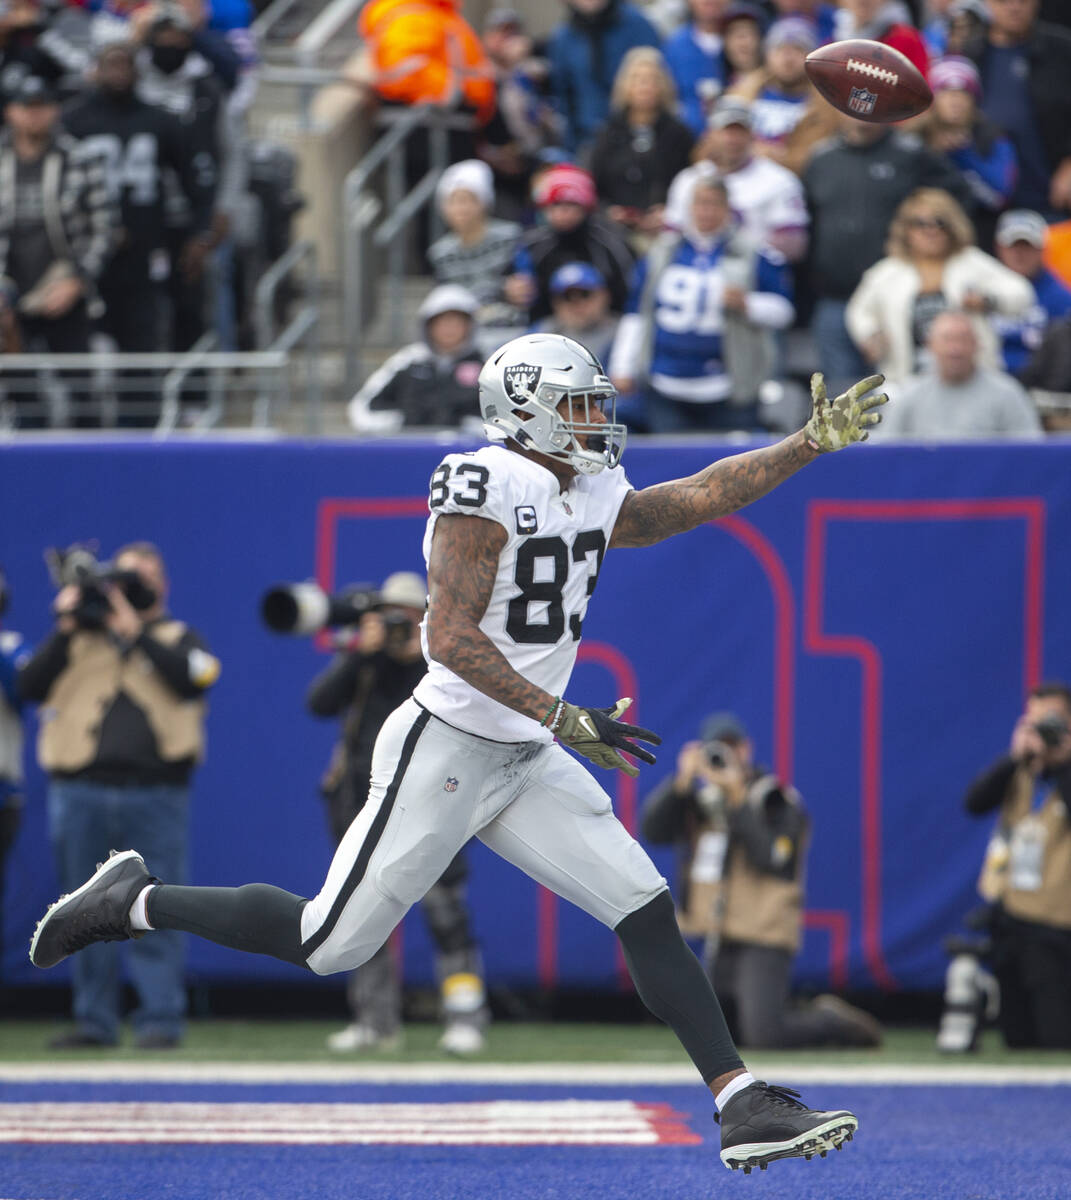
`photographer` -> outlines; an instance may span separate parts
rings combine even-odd
[[[968,813],[979,816],[998,810],[998,826],[991,840],[979,889],[986,898],[996,902],[991,925],[993,970],[1001,990],[999,1025],[1008,1047],[1071,1048],[1071,691],[1065,683],[1051,682],[1033,688],[1013,732],[1009,753],[971,784],[964,801]]]
[[[21,698],[41,704],[38,761],[50,777],[48,812],[61,886],[72,891],[114,847],[137,843],[152,871],[186,882],[187,869],[189,780],[204,750],[205,693],[219,675],[219,664],[192,630],[166,613],[168,582],[161,552],[149,542],[135,542],[119,550],[113,566],[98,564],[81,548],[55,557],[61,589],[54,603],[57,628],[18,673]],[[132,944],[128,963],[141,1006],[133,1015],[136,1046],[147,1049],[173,1048],[181,1042],[186,1001],[183,977],[184,940],[175,932]],[[116,1045],[119,1037],[118,947],[100,943],[72,962],[74,1030],[49,1043],[55,1049]]]
[[[374,743],[385,720],[411,693],[427,669],[421,648],[420,625],[424,613],[427,591],[424,578],[410,571],[391,574],[367,611],[361,615],[356,631],[342,631],[343,648],[310,686],[305,700],[310,711],[319,717],[343,717],[342,734],[322,784],[333,838],[339,842],[363,807],[369,791]],[[465,893],[467,863],[460,852],[420,902],[435,948],[446,1028],[439,1043],[442,1049],[461,1056],[483,1050],[483,1030],[488,1018],[479,952],[472,935]],[[401,990],[388,942],[349,977],[348,996],[353,1022],[328,1038],[328,1047],[339,1052],[395,1049],[401,1042]]]
[[[719,997],[733,1005],[741,1043],[758,1048],[794,1048],[817,1045],[875,1046],[881,1043],[881,1029],[873,1018],[836,997],[823,995],[806,1005],[789,1004],[791,965],[800,942],[804,874],[810,822],[799,793],[753,762],[753,746],[742,723],[731,713],[720,713],[705,720],[700,741],[687,742],[679,754],[676,773],[648,798],[642,815],[643,838],[657,844],[678,843],[684,854],[679,919],[684,934],[705,938],[704,959]]]

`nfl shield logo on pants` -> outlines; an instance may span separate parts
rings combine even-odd
[[[851,112],[865,116],[873,113],[878,96],[864,87],[853,87],[850,92],[848,100],[848,108]]]
[[[451,793],[456,791],[458,786],[458,779],[454,777],[448,777],[444,784],[444,790]]]

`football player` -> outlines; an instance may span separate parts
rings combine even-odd
[[[621,721],[630,699],[602,709],[564,700],[588,606],[607,548],[653,544],[737,510],[758,499],[815,458],[865,439],[887,397],[868,395],[883,379],[871,376],[830,401],[820,375],[812,380],[813,410],[804,429],[776,444],[720,460],[693,476],[635,491],[619,466],[627,430],[614,420],[615,390],[598,362],[583,346],[560,335],[532,334],[508,342],[482,367],[479,405],[492,446],[446,457],[431,477],[425,548],[430,594],[421,636],[429,670],[410,697],[385,721],[375,746],[369,799],[342,839],[320,893],[310,900],[261,883],[233,889],[169,886],[149,876],[136,850],[115,853],[79,890],[51,905],[32,937],[30,961],[47,968],[90,943],[139,936],[152,929],[179,929],[237,949],[269,954],[323,974],[351,970],[368,959],[473,835],[542,884],[615,930],[641,999],[675,1031],[716,1100],[725,1166],[749,1170],[777,1159],[825,1153],[853,1136],[858,1120],[848,1111],[811,1111],[790,1090],[754,1080],[739,1058],[706,975],[680,934],[666,881],[613,813],[610,798],[565,746],[602,767],[638,774],[634,760],[653,764],[657,734]]]

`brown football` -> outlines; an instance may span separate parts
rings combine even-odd
[[[890,46],[873,40],[851,39],[828,44],[810,52],[805,61],[806,72],[818,91],[837,109],[862,121],[876,123],[898,122],[914,116],[928,108],[932,101],[932,93],[924,77],[905,55]]]

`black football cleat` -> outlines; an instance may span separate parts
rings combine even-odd
[[[729,1170],[742,1169],[748,1175],[755,1166],[764,1171],[770,1162],[793,1157],[811,1158],[816,1154],[824,1158],[830,1149],[840,1149],[843,1142],[851,1140],[858,1126],[857,1117],[846,1110],[830,1111],[810,1110],[798,1100],[798,1092],[756,1081],[732,1097],[721,1114],[715,1114],[715,1121],[720,1123],[722,1139],[721,1160]]]
[[[97,942],[125,940],[141,936],[142,931],[132,930],[129,918],[130,908],[143,888],[161,881],[150,875],[140,854],[133,850],[118,852],[113,850],[109,857],[81,887],[53,903],[38,923],[31,942],[29,955],[32,964],[40,968],[52,968],[71,954]]]

